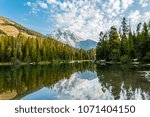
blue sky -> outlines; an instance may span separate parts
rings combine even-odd
[[[117,28],[120,24],[120,19],[125,16],[126,17],[131,21],[132,26],[133,30],[138,22],[146,22],[150,20],[150,0],[0,0],[0,15],[10,19],[26,27],[42,33],[44,34],[48,34],[52,32],[53,30],[60,29],[70,30],[79,36],[85,39],[89,39],[98,40],[98,36],[100,31],[106,31],[113,25],[117,26]]]

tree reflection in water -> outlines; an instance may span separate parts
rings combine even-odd
[[[42,97],[42,99],[99,99],[116,99],[114,100],[123,99],[127,100],[142,99],[150,99],[150,86],[149,88],[150,83],[147,79],[141,76],[142,72],[138,71],[149,71],[149,67],[137,67],[130,65],[108,65],[104,66],[96,65],[92,63],[77,63],[73,64],[66,64],[52,65],[54,64],[46,65],[29,66],[11,67],[0,67],[0,99],[23,99],[27,99],[28,95],[35,99],[35,93],[43,96],[42,93],[46,91],[46,96],[50,93],[49,97]],[[53,93],[53,95],[50,94]]]
[[[91,63],[83,63],[81,64],[66,64],[52,65],[54,64],[46,65],[29,66],[25,66],[13,67],[15,66],[9,67],[11,66],[6,66],[0,67],[0,99],[16,99],[35,91],[38,90],[43,87],[51,87],[57,82],[62,79],[67,78],[67,80],[70,76],[72,74],[75,72],[79,72],[77,71],[83,72],[88,69],[91,71],[95,71],[95,68],[93,64]]]
[[[103,92],[104,91],[107,89],[113,95],[114,99],[125,99],[129,100],[136,99],[150,99],[150,86],[149,88],[150,83],[146,79],[141,77],[141,75],[138,71],[147,69],[148,71],[149,69],[150,68],[140,67],[138,68],[134,66],[128,65],[106,65],[108,66],[98,67],[97,68],[97,72],[99,80],[103,88]]]

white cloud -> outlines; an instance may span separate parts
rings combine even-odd
[[[142,19],[143,19],[147,22],[148,21],[150,21],[150,10],[149,12],[145,12]]]
[[[149,18],[150,14],[149,12],[142,12],[143,11],[147,11],[149,10],[145,8],[133,11],[136,7],[135,4],[137,4],[137,1],[131,0],[80,0],[64,0],[63,2],[60,0],[36,0],[36,3],[28,2],[27,1],[27,5],[33,7],[31,8],[37,10],[40,4],[40,8],[45,8],[47,11],[49,18],[52,23],[54,30],[57,28],[63,28],[67,30],[70,30],[80,36],[86,39],[88,38],[93,39],[98,39],[99,33],[101,31],[105,31],[109,29],[112,25],[119,27],[121,22],[120,19],[125,16],[129,18],[134,24],[141,21],[150,19]],[[150,1],[148,0],[139,0],[138,3],[144,6],[150,5],[147,1]]]
[[[31,7],[32,5],[32,3],[31,2],[27,2],[26,4]]]
[[[122,9],[125,10],[131,5],[134,3],[134,0],[121,0],[122,2]]]
[[[47,9],[48,7],[46,3],[39,1],[38,4],[39,4],[41,8]]]
[[[32,8],[32,13],[36,14],[39,10],[40,11],[40,9],[38,9],[38,7],[36,3],[32,2],[27,2],[26,5]]]
[[[62,2],[64,3],[60,4],[61,9],[64,10],[67,8],[68,4],[66,2]]]
[[[135,11],[130,13],[128,17],[129,18],[133,20],[133,21],[137,21],[140,17],[141,19],[141,16],[139,10],[137,10]]]
[[[47,0],[47,3],[50,4],[57,4],[58,3],[57,0]]]
[[[112,25],[116,25],[115,26],[119,24],[119,17],[118,19],[114,17],[116,17],[121,14],[121,10],[125,10],[124,11],[133,3],[133,0],[127,0],[129,1],[124,0],[120,1],[121,0],[111,0],[103,2],[103,3],[98,0],[91,0],[93,1],[85,0],[81,0],[75,1],[77,0],[72,0],[71,2],[67,1],[61,2],[58,0],[47,0],[47,2],[50,6],[51,5],[55,6],[55,8],[60,7],[62,11],[63,12],[57,13],[55,15],[55,22],[57,25],[58,23],[57,28],[62,28],[63,26],[66,30],[70,30],[72,31],[78,35],[84,38],[87,38],[98,39],[99,33],[101,31],[108,30]],[[103,15],[106,13],[110,15],[107,16]],[[105,19],[107,17],[110,19]],[[114,18],[116,19],[114,20],[113,20]]]
[[[130,20],[132,24],[133,22],[133,26],[134,25],[139,22],[140,22],[140,21],[142,17],[139,11],[138,10],[130,12],[130,13],[128,17]]]
[[[144,12],[142,16],[139,10],[135,10],[137,11],[131,11],[128,17],[129,18],[131,22],[131,26],[132,30],[135,30],[137,25],[137,24],[141,22],[141,23],[145,22],[149,22],[150,20],[150,11]]]
[[[57,13],[55,16],[56,23],[59,24],[60,28],[63,27],[65,27],[66,30],[70,30],[74,32],[78,35],[84,38],[97,38],[97,36],[103,24],[104,23],[100,23],[103,19],[103,15],[99,12],[101,12],[100,10],[95,8],[97,6],[90,5],[90,3],[86,0],[85,2],[81,1],[72,2],[67,2],[56,4],[59,5],[62,10],[68,11],[69,12]],[[63,5],[64,7],[61,6]]]
[[[107,14],[111,14],[107,16],[110,18],[111,18],[118,15],[120,12],[121,8],[121,4],[120,0],[108,0],[110,1],[105,1],[102,5],[102,7],[103,11],[107,13]]]
[[[148,4],[149,0],[140,0],[139,3],[142,7],[144,7],[148,6]]]
[[[113,4],[113,9],[115,9],[118,13],[119,11],[121,8],[120,9],[121,5],[120,7],[121,3],[120,0],[115,0]]]
[[[107,0],[109,1],[105,1],[102,5],[102,8],[105,13],[107,13],[109,18],[112,19],[114,17],[120,16],[120,15],[125,13],[127,11],[125,10],[129,10],[128,9],[134,2],[134,0]]]

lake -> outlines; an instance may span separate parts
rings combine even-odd
[[[2,100],[6,99],[25,100],[150,100],[150,65],[104,65],[98,65],[88,62],[90,63],[61,64],[57,65],[49,64],[51,65],[35,65],[25,66],[27,65],[21,66],[0,66],[0,99]]]

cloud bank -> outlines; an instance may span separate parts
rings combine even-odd
[[[141,21],[143,21],[143,17],[147,22],[150,18],[150,1],[148,0],[136,0],[138,1],[132,0],[37,0],[34,2],[27,2],[27,6],[28,6],[32,8],[32,12],[35,13],[42,12],[46,14],[48,19],[51,24],[54,30],[58,28],[62,28],[68,30],[70,30],[79,36],[84,37],[82,38],[89,39],[98,40],[99,32],[101,31],[105,31],[107,30],[113,25],[118,27],[120,25],[120,21],[124,16],[130,19],[131,23],[133,23],[133,29],[135,25],[135,24]]]

